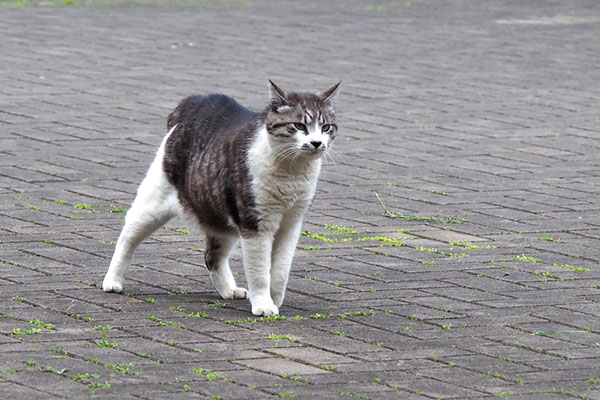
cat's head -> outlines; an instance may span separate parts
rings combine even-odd
[[[307,156],[312,158],[319,157],[327,152],[331,146],[337,132],[335,113],[330,101],[335,97],[341,81],[323,92],[309,93],[285,92],[270,80],[271,101],[265,112],[265,125],[271,141],[276,146],[295,158]]]

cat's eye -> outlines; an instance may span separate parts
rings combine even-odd
[[[306,125],[302,123],[294,123],[293,125],[295,129],[299,130],[300,131],[307,131]]]
[[[329,124],[325,124],[321,126],[321,131],[322,133],[326,133],[330,131],[331,129],[331,125]]]

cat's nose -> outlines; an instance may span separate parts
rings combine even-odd
[[[316,149],[320,147],[322,143],[321,141],[311,141],[311,143],[314,147]]]

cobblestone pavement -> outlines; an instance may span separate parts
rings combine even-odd
[[[0,399],[87,398],[183,399],[342,398],[367,399],[600,398],[600,39],[600,4],[596,1],[276,1],[51,1],[33,4],[25,0],[0,0],[0,221]],[[167,115],[184,95],[222,91],[259,110],[268,99],[268,77],[286,89],[319,90],[343,79],[337,103],[340,129],[332,159],[327,162],[297,250],[288,293],[280,318],[255,319],[247,301],[223,301],[217,296],[203,264],[202,241],[175,220],[139,247],[123,295],[103,293],[99,288],[128,206],[164,134]],[[232,262],[244,281],[238,250]]]

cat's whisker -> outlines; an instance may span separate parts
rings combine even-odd
[[[325,153],[325,154],[324,158],[326,162],[329,162],[334,165],[339,164],[338,160],[335,158],[339,156],[339,153],[331,148]]]
[[[280,164],[285,161],[286,161],[294,156],[297,151],[296,151],[295,147],[291,146],[288,144],[285,144],[274,147],[274,149],[277,154],[275,161],[276,163]]]
[[[301,152],[297,152],[292,159],[292,166],[295,170],[296,167],[296,164],[298,160],[301,155]]]
[[[334,156],[334,151],[331,149],[329,149],[329,150],[325,152],[324,157],[323,157],[326,162],[330,162],[335,163]]]

